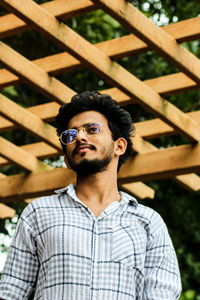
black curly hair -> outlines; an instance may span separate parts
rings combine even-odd
[[[101,113],[105,116],[108,121],[108,126],[112,133],[112,137],[114,141],[121,137],[123,137],[127,142],[127,146],[126,150],[124,154],[120,156],[118,164],[118,171],[121,166],[133,152],[131,139],[130,138],[134,131],[134,127],[129,113],[120,107],[116,101],[112,99],[109,95],[105,94],[101,94],[96,91],[86,91],[79,94],[73,96],[70,103],[66,103],[60,107],[58,115],[56,117],[57,131],[58,137],[65,130],[68,128],[68,124],[72,117],[82,112],[93,110],[97,111]],[[61,143],[63,149],[63,153],[66,154],[66,146]]]

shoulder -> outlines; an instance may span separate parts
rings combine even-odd
[[[35,199],[28,204],[23,211],[22,214],[23,217],[27,217],[32,213],[36,212],[38,209],[42,208],[46,208],[51,207],[59,203],[59,195],[58,195],[54,194],[56,195],[45,196],[38,198]]]
[[[127,212],[132,215],[134,219],[138,223],[142,226],[149,235],[154,236],[161,230],[167,230],[166,224],[160,214],[153,209],[147,206],[141,204],[137,202],[137,200],[133,197],[129,196],[129,204],[132,200],[132,205],[129,205]]]
[[[35,199],[26,206],[22,213],[20,217],[20,219],[25,220],[23,221],[34,223],[39,216],[40,219],[40,217],[56,211],[64,206],[69,200],[68,194],[66,193],[56,193],[58,194],[54,194],[47,196],[45,196],[38,198]]]
[[[141,205],[143,204],[138,204],[138,206],[136,210],[136,212],[140,218],[144,218],[145,219],[147,224],[151,230],[157,231],[155,230],[166,226],[164,221],[160,214],[153,209],[147,206]]]

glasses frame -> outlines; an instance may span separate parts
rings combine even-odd
[[[87,124],[86,125],[81,127],[77,129],[72,128],[70,129],[64,130],[59,137],[60,142],[65,145],[69,145],[75,142],[77,139],[78,134],[80,130],[83,130],[85,135],[87,136],[89,135],[90,137],[95,136],[100,133],[102,132],[102,128],[104,125],[104,124],[93,122]],[[64,143],[62,139],[62,135],[67,131],[71,131],[69,130],[75,130],[77,133],[76,137],[73,141],[68,143]],[[98,133],[90,134],[87,133],[86,128],[90,126],[92,124],[96,124],[100,125],[100,131]]]

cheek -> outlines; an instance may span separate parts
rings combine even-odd
[[[67,161],[71,161],[72,156],[72,152],[73,150],[71,148],[67,147],[66,149],[65,158],[65,162],[67,165]]]
[[[101,152],[103,155],[108,154],[106,155],[110,155],[114,153],[114,142],[112,141],[110,142],[108,142],[103,145],[102,146]]]
[[[67,155],[71,155],[75,146],[73,144],[69,144],[71,145],[66,146],[66,153]]]

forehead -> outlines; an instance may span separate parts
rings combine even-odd
[[[88,123],[92,123],[95,122],[103,124],[108,126],[108,122],[105,116],[99,112],[95,111],[85,111],[87,112],[83,112],[76,115],[70,120],[68,124],[68,128],[78,128]]]

